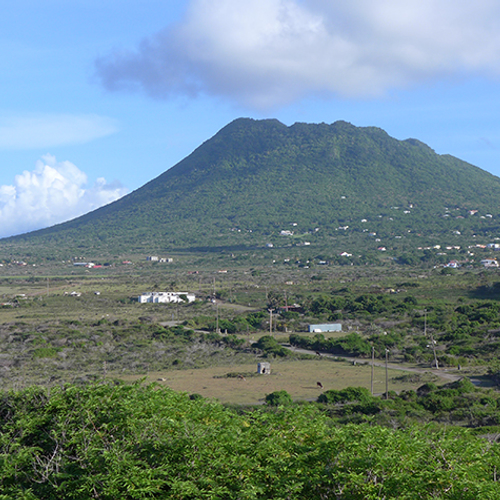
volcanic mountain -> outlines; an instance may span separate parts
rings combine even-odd
[[[349,234],[396,237],[408,232],[429,238],[447,234],[478,233],[486,236],[497,233],[500,214],[500,179],[452,156],[436,154],[430,147],[415,139],[396,140],[377,127],[358,127],[343,121],[327,124],[297,123],[289,127],[276,120],[257,120],[242,118],[231,122],[182,161],[139,189],[113,203],[66,223],[0,241],[0,248],[18,247],[26,249],[34,246],[62,250],[92,249],[104,252],[147,252],[185,249],[245,247],[300,243],[320,242],[324,244]]]

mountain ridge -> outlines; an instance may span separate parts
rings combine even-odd
[[[500,179],[450,155],[439,155],[427,145],[416,139],[397,140],[378,127],[357,127],[345,121],[315,124],[297,123],[287,126],[275,119],[259,120],[240,118],[230,123],[171,168],[123,198],[73,220],[45,229],[1,240],[0,246],[11,245],[55,244],[69,247],[112,248],[119,252],[229,245],[259,245],[288,224],[297,223],[303,233],[313,232],[317,227],[321,228],[321,236],[334,237],[339,225],[355,222],[381,212],[388,219],[393,206],[412,207],[421,214],[412,218],[411,229],[425,233],[439,225],[436,219],[448,208],[500,215]],[[494,230],[496,222],[488,220],[490,230]]]

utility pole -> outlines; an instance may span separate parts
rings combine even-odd
[[[217,301],[215,298],[216,310],[216,333],[220,333],[219,324],[219,320],[218,305]]]
[[[218,304],[216,296],[216,280],[214,276],[213,278],[213,296],[212,300],[216,307],[216,333],[220,333],[219,325],[219,321]]]
[[[374,346],[372,346],[372,353],[371,372],[371,394],[373,397],[374,393]]]
[[[388,398],[388,356],[389,350],[387,349],[385,349],[385,363],[386,381],[386,401]]]
[[[272,316],[273,311],[274,310],[270,308],[269,310],[268,308],[268,310],[270,314],[270,334],[272,337],[272,322],[273,314]]]
[[[438,361],[436,351],[436,345],[433,336],[432,331],[430,334],[431,346],[433,350],[434,360],[436,370],[437,369],[439,369]],[[426,320],[427,312],[425,309],[424,322],[424,333],[425,337],[427,337]]]

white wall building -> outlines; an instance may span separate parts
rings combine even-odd
[[[184,302],[181,296],[185,296],[188,303],[194,302],[196,297],[193,293],[185,292],[149,292],[141,294],[138,298],[138,303],[180,303]]]
[[[483,259],[482,261],[481,259],[481,263],[484,267],[491,268],[498,268],[499,266],[499,264],[497,260],[495,259]]]
[[[333,323],[331,324],[313,324],[309,325],[308,331],[311,332],[317,333],[342,331],[342,324],[338,323]]]
[[[173,258],[169,257],[149,256],[148,257],[147,255],[146,260],[152,262],[167,263],[171,263],[173,262]]]

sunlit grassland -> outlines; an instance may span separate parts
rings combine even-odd
[[[245,375],[256,372],[258,363],[192,370],[173,370],[148,373],[146,377],[142,376],[124,376],[119,378],[128,381],[143,379],[147,382],[156,382],[178,391],[200,394],[205,397],[214,398],[224,403],[245,404],[257,404],[263,402],[266,394],[285,389],[295,400],[315,400],[323,391],[331,389],[339,390],[350,386],[371,388],[371,367],[368,363],[354,365],[346,361],[325,359],[288,361],[271,360],[271,375],[244,376],[244,380],[237,377],[225,377],[228,373]],[[429,380],[440,380],[430,373],[414,377],[414,382],[410,382],[411,377],[407,377],[403,380],[399,379],[405,372],[398,370],[389,370],[389,390],[398,391],[415,389]],[[385,393],[385,368],[374,367],[374,394]],[[318,387],[317,382],[322,384],[323,388]]]

